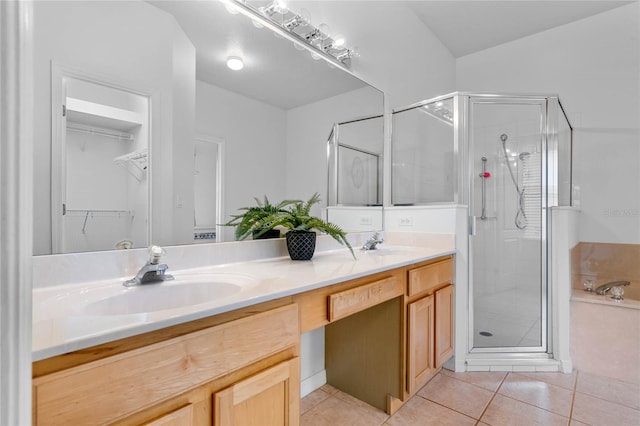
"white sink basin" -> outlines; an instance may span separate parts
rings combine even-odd
[[[385,246],[379,245],[376,249],[370,250],[358,250],[364,256],[391,256],[406,255],[412,252],[415,252],[415,249],[409,247],[395,246]]]
[[[80,300],[71,303],[73,314],[83,316],[89,315],[94,316],[123,315],[155,312],[187,307],[214,302],[236,294],[255,284],[256,280],[251,277],[240,274],[188,274],[175,276],[175,280],[141,285],[132,287],[125,287],[120,284],[112,286],[112,291],[101,290],[96,292],[94,298],[84,292]],[[67,294],[67,298],[74,299],[74,294]]]
[[[223,298],[239,292],[242,287],[229,283],[222,282],[218,283],[177,284],[173,285],[165,283],[159,284],[153,284],[131,288],[126,292],[85,305],[82,309],[83,313],[93,315],[119,315],[158,311],[205,303],[217,298]]]

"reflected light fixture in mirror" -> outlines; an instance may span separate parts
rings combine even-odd
[[[281,0],[274,0],[270,5],[258,8],[259,12],[268,17],[272,17],[276,14],[285,15],[289,10],[285,2]]]
[[[228,68],[234,71],[238,71],[244,68],[244,63],[242,58],[237,56],[229,56],[226,63]]]
[[[310,14],[308,10],[304,9],[300,9],[296,15],[283,23],[283,24],[287,30],[292,31],[296,28],[300,26],[309,26],[311,21]]]
[[[222,0],[228,8],[234,8],[250,17],[257,28],[261,28],[267,25],[282,32],[279,34],[287,34],[299,41],[311,51],[313,59],[318,59],[322,56],[329,58],[339,64],[347,67],[351,66],[351,59],[358,56],[357,49],[346,47],[343,35],[331,38],[328,25],[322,23],[316,27],[311,24],[309,12],[303,9],[297,12],[291,11],[282,0],[274,0],[266,6],[254,7],[241,0]]]

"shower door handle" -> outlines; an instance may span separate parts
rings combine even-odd
[[[470,216],[469,219],[470,219],[469,224],[469,234],[470,236],[474,236],[476,235],[476,231],[477,217],[475,216]]]
[[[481,159],[482,163],[482,172],[479,173],[479,177],[482,179],[481,184],[481,214],[480,218],[483,220],[487,220],[486,211],[486,179],[490,178],[491,174],[486,169],[487,158],[483,156]]]

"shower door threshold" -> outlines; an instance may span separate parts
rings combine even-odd
[[[482,353],[468,354],[465,363],[466,367],[466,371],[493,371],[548,372],[557,372],[562,370],[560,361],[553,359],[551,354],[545,353],[497,353]]]

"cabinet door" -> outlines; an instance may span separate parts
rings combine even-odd
[[[411,395],[418,390],[435,373],[434,358],[434,321],[435,317],[434,306],[434,296],[431,295],[408,304],[408,361],[407,363],[408,391]]]
[[[213,422],[214,426],[269,425],[299,425],[300,380],[299,375],[299,358],[293,358],[237,383],[232,386],[214,394],[214,417]]]
[[[145,426],[182,426],[189,425],[193,424],[193,404],[188,405],[145,424]]]
[[[453,286],[450,285],[439,290],[435,294],[435,364],[436,368],[440,368],[453,354]]]

